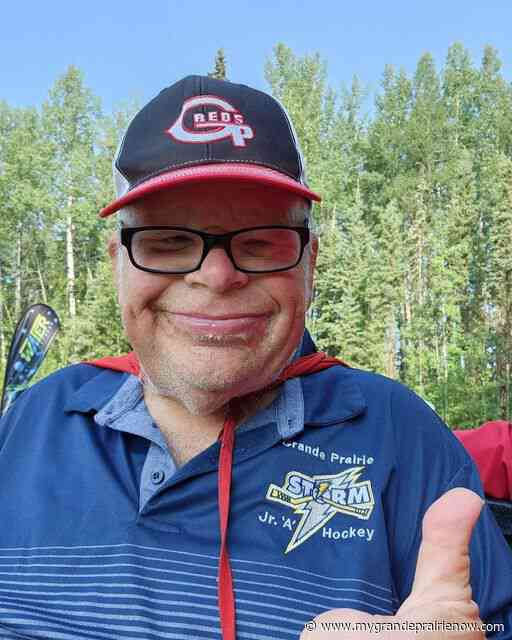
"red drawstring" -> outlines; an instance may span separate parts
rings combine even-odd
[[[218,570],[218,596],[220,619],[223,640],[236,640],[235,602],[232,575],[227,545],[227,534],[229,515],[232,472],[232,466],[236,421],[234,413],[229,412],[225,420],[220,437],[220,447],[218,481],[218,494],[221,543]],[[277,380],[266,389],[270,390],[276,387],[287,379],[316,372],[337,365],[349,366],[342,361],[329,356],[321,351],[298,359],[285,368]]]
[[[220,550],[218,572],[218,597],[222,635],[223,640],[236,640],[235,606],[232,575],[227,546],[227,534],[229,514],[234,440],[234,434],[236,423],[233,414],[228,414],[224,423],[223,430],[221,434],[218,479],[218,495],[221,543]]]

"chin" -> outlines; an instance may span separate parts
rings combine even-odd
[[[172,366],[172,375],[166,367],[160,368],[153,363],[149,370],[144,370],[143,377],[144,384],[153,392],[161,396],[172,399],[185,407],[191,415],[202,416],[211,414],[226,405],[232,398],[246,395],[251,389],[246,390],[247,382],[247,376],[240,372],[234,372],[232,368],[229,373],[224,374],[223,368],[206,369],[201,367],[192,368],[176,365]]]
[[[244,354],[237,353],[229,354],[213,353],[211,357],[203,360],[195,359],[181,364],[177,369],[181,373],[180,378],[188,384],[189,388],[210,393],[219,393],[235,391],[238,396],[246,389],[262,378],[262,364]],[[265,380],[261,380],[259,387],[266,385]]]
[[[257,358],[248,356],[247,350],[233,349],[222,350],[217,347],[203,348],[183,355],[175,353],[171,359],[165,359],[160,355],[154,354],[149,357],[141,357],[148,366],[143,366],[146,383],[160,395],[177,400],[188,409],[191,414],[198,415],[210,412],[217,409],[233,398],[243,396],[268,385],[281,371],[276,372],[273,376],[261,374],[268,371],[264,354],[259,353]]]
[[[194,414],[198,414],[198,409],[191,410],[191,406],[213,403],[221,406],[234,397],[242,396],[267,386],[280,374],[293,355],[296,345],[290,343],[290,334],[283,336],[284,330],[277,332],[274,327],[273,335],[268,334],[257,340],[244,334],[224,336],[215,335],[185,336],[154,334],[152,340],[145,339],[137,344],[132,343],[153,389],[160,395],[176,399]]]

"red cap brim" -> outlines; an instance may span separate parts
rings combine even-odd
[[[107,217],[127,205],[141,198],[159,191],[164,190],[187,183],[211,181],[223,181],[230,180],[240,182],[250,182],[282,189],[310,200],[321,201],[319,196],[300,183],[277,171],[261,166],[249,164],[230,164],[224,163],[201,165],[173,171],[159,175],[144,182],[117,199],[101,210],[100,217]]]

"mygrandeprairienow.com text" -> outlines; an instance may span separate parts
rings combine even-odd
[[[473,631],[481,631],[487,633],[504,632],[504,624],[500,623],[466,622],[456,622],[440,620],[426,622],[403,620],[381,621],[359,621],[355,622],[343,621],[315,621],[313,620],[306,623],[304,628],[306,631],[341,632],[364,632],[377,634],[388,631],[421,633],[426,632],[458,632],[463,633]]]

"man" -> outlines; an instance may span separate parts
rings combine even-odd
[[[101,215],[118,214],[121,229],[109,245],[124,328],[135,353],[63,369],[29,390],[6,415],[0,428],[0,630],[4,638],[115,638],[224,639],[342,638],[347,633],[324,625],[342,620],[390,621],[483,621],[504,625],[495,636],[512,638],[512,559],[496,524],[473,491],[481,491],[476,471],[463,449],[430,408],[397,382],[350,368],[318,354],[303,324],[310,300],[318,241],[308,228],[311,202],[319,198],[307,186],[293,126],[279,104],[267,95],[244,86],[193,75],[164,90],[132,120],[113,164],[118,197]],[[466,635],[483,637],[481,630],[466,630]]]

